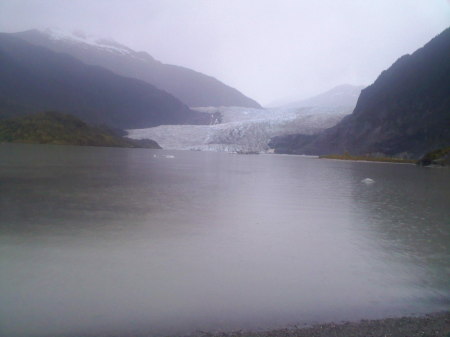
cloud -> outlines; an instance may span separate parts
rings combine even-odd
[[[0,30],[9,32],[34,28],[57,27],[70,31],[79,30],[96,35],[112,38],[137,50],[145,50],[161,61],[186,66],[216,77],[263,103],[267,103],[277,98],[289,96],[300,98],[320,92],[342,83],[370,84],[379,73],[403,54],[412,52],[448,26],[450,11],[449,0],[386,0],[370,1],[332,0],[303,1],[299,0],[99,0],[94,1],[78,0],[1,0],[0,5]]]

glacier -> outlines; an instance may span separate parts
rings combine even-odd
[[[275,108],[263,109],[236,107],[199,107],[191,109],[222,117],[211,125],[164,125],[143,129],[133,129],[127,130],[129,139],[154,139],[163,149],[178,150],[219,151],[245,153],[263,153],[271,151],[268,144],[272,137],[293,134],[313,135],[335,125],[346,115],[352,112],[352,107],[311,107],[289,108]]]

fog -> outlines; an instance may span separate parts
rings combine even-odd
[[[146,51],[162,62],[185,66],[215,77],[265,105],[290,99],[300,99],[326,90],[336,85],[346,83],[359,85],[372,83],[381,71],[387,68],[401,55],[413,52],[447,27],[450,22],[450,2],[445,0],[379,0],[375,1],[335,0],[306,1],[298,0],[95,0],[1,0],[0,5],[0,32],[15,32],[35,28],[56,28],[69,31],[80,30],[88,34],[111,38],[134,49]]]

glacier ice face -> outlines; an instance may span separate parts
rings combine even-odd
[[[315,134],[338,123],[345,115],[352,112],[334,108],[315,107],[296,109],[286,108],[260,109],[236,107],[201,107],[193,109],[208,113],[220,113],[222,117],[222,123],[213,125],[164,125],[152,128],[128,130],[128,137],[135,139],[153,139],[165,149],[215,151],[238,152],[264,152],[269,151],[268,143],[272,137],[298,133],[310,135]]]

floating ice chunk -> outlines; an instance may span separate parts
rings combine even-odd
[[[163,157],[168,159],[172,159],[176,157],[173,155],[158,155],[154,154],[153,157],[154,158],[159,158]]]
[[[363,183],[366,184],[373,184],[375,181],[373,179],[369,178],[366,178],[360,181]]]

